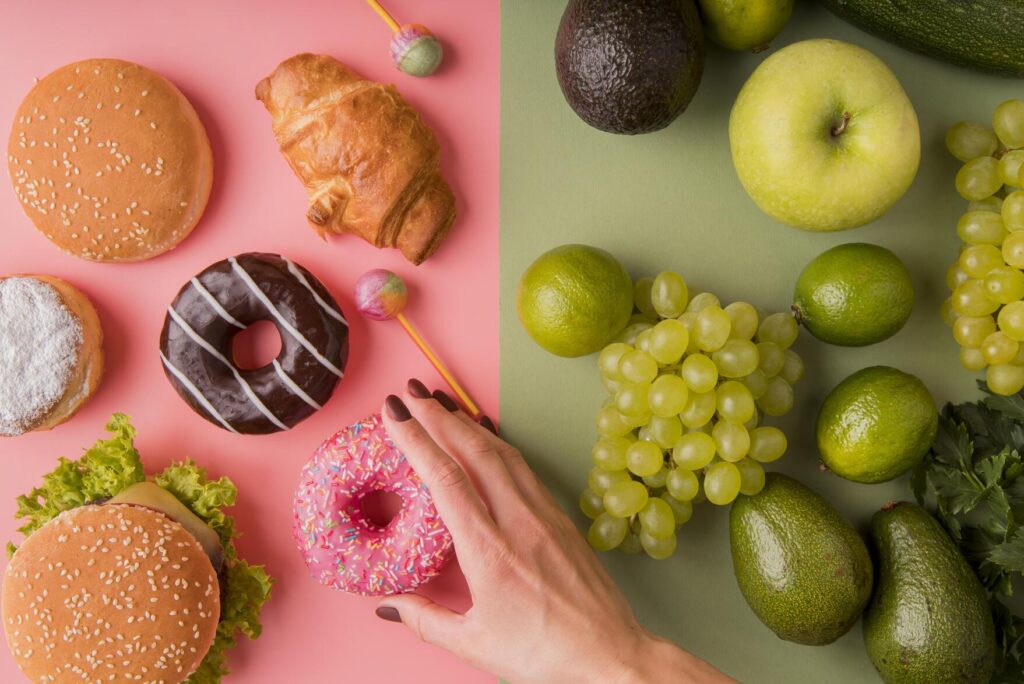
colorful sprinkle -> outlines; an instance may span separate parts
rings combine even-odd
[[[384,595],[411,591],[438,574],[452,553],[452,538],[437,511],[427,489],[386,433],[379,414],[375,414],[331,436],[317,449],[303,470],[294,501],[293,536],[312,576],[324,585],[361,595]],[[362,499],[374,491],[392,492],[403,499],[402,509],[386,527],[377,527],[363,512]]]

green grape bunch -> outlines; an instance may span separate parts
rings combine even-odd
[[[996,394],[1011,395],[1024,389],[1024,223],[1024,131],[1024,100],[1009,100],[999,105],[994,112],[991,128],[977,122],[958,122],[946,134],[946,146],[953,156],[964,163],[955,178],[957,192],[970,203],[957,223],[957,234],[964,244],[958,258],[946,272],[946,282],[952,293],[942,306],[941,315],[952,328],[954,338],[960,346],[960,362],[970,371],[985,371],[987,387]]]
[[[802,359],[790,349],[798,335],[798,324],[791,313],[762,314],[750,303],[736,302],[724,307],[716,296],[705,291],[691,297],[685,280],[677,273],[667,272],[639,279],[634,285],[635,315],[618,339],[604,348],[598,358],[599,376],[610,396],[595,416],[598,439],[591,452],[593,467],[578,502],[581,510],[592,522],[587,535],[590,546],[599,551],[643,552],[656,559],[669,558],[677,548],[677,529],[691,519],[694,504],[705,500],[724,507],[740,494],[755,495],[765,486],[763,465],[781,458],[787,449],[787,438],[779,428],[761,424],[765,417],[785,415],[793,406],[793,386],[805,372]]]

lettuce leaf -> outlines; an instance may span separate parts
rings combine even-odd
[[[237,488],[227,477],[210,481],[205,470],[189,460],[173,464],[154,478],[156,483],[173,494],[219,535],[225,553],[221,614],[214,642],[198,669],[187,681],[191,684],[218,684],[227,673],[226,652],[236,644],[236,635],[239,631],[254,640],[261,634],[260,611],[270,596],[273,581],[262,566],[250,565],[239,557],[232,541],[236,534],[233,520],[221,510],[236,503]],[[17,499],[18,507],[16,518],[24,518],[28,521],[19,529],[26,537],[66,510],[114,496],[130,485],[146,480],[139,454],[132,443],[136,433],[125,414],[114,414],[106,429],[113,434],[109,439],[99,440],[76,462],[60,457],[58,468],[43,477],[43,484]],[[9,555],[17,549],[11,542],[7,544]]]
[[[196,672],[187,680],[189,684],[217,684],[228,671],[226,664],[226,652],[236,645],[236,632],[241,632],[251,639],[258,638],[262,629],[258,613],[269,598],[273,581],[262,566],[253,566],[238,558],[237,553],[232,541],[236,534],[233,520],[224,514],[222,508],[233,505],[237,494],[237,489],[229,479],[210,480],[205,470],[188,460],[171,466],[153,478],[156,483],[173,494],[218,534],[224,547],[225,559],[225,589],[222,599],[220,621],[214,642]]]
[[[154,482],[172,494],[216,532],[225,548],[226,558],[233,559],[237,555],[230,543],[236,535],[233,520],[220,509],[234,505],[237,495],[237,488],[228,478],[222,477],[216,481],[208,479],[206,470],[189,460],[179,463],[174,463],[153,478]]]
[[[226,652],[236,645],[236,634],[239,630],[251,639],[258,638],[262,629],[259,619],[260,610],[269,598],[273,581],[262,566],[251,566],[243,560],[237,559],[226,566],[226,594],[222,600],[220,621],[214,641],[208,653],[192,676],[187,680],[187,684],[218,684],[223,676],[230,672],[226,666]]]
[[[140,456],[132,444],[136,431],[130,424],[128,416],[119,413],[114,415],[105,428],[113,435],[107,439],[99,439],[80,459],[73,461],[61,456],[57,468],[43,477],[43,484],[25,495],[17,497],[16,519],[27,519],[26,523],[18,529],[27,537],[64,511],[95,501],[111,497],[130,485],[144,480],[145,476]],[[15,546],[8,542],[8,552],[13,554]]]

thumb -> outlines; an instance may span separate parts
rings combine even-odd
[[[411,593],[390,596],[381,601],[376,610],[377,616],[386,620],[402,622],[422,641],[454,652],[461,641],[459,637],[464,620],[464,616],[434,602],[425,596]]]

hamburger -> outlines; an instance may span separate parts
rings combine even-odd
[[[0,591],[0,610],[7,642],[20,669],[32,682],[143,682],[213,684],[226,674],[226,651],[234,646],[238,631],[253,639],[260,635],[259,611],[270,596],[272,581],[262,566],[251,565],[239,558],[233,544],[235,522],[222,511],[235,502],[237,489],[226,477],[211,481],[203,469],[187,459],[147,479],[133,442],[135,431],[126,415],[115,414],[107,427],[112,437],[100,440],[75,462],[61,457],[58,467],[27,495],[18,497],[17,517],[27,521],[19,530],[27,537],[18,547],[8,543],[10,557]]]

